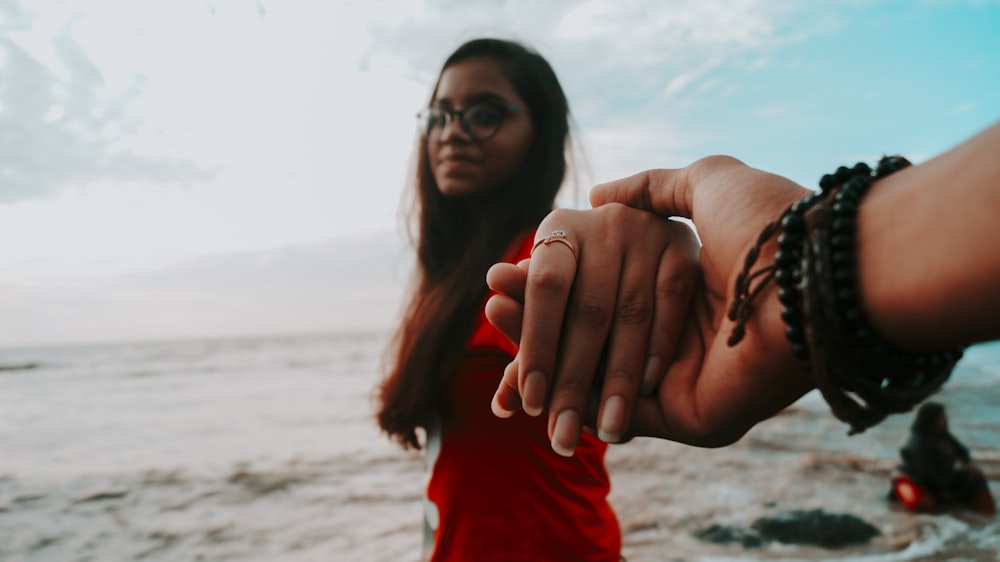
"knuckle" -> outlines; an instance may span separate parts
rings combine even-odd
[[[711,155],[698,159],[689,166],[695,169],[704,169],[711,170],[723,166],[727,166],[737,164],[742,164],[742,162],[732,156],[724,155]]]
[[[594,295],[584,295],[575,302],[573,309],[573,314],[576,320],[588,326],[603,326],[609,324],[611,317],[611,307],[606,300]]]
[[[580,215],[581,211],[563,208],[559,208],[549,212],[539,225],[538,230],[538,234],[547,234],[552,230],[559,228],[566,228],[567,224],[575,221]]]
[[[608,371],[604,377],[604,385],[606,386],[626,387],[635,386],[638,381],[637,374],[629,370],[622,368],[615,368]]]
[[[673,236],[663,230],[670,224],[666,219],[653,213],[640,210],[618,202],[611,202],[603,205],[593,210],[602,214],[599,219],[605,230],[605,236],[612,243],[620,246],[627,245],[628,238],[650,234],[650,229],[656,229],[657,234],[663,234],[665,239]],[[657,236],[645,236],[644,241],[657,239]]]
[[[687,279],[674,276],[668,276],[657,280],[655,288],[657,298],[662,300],[673,301],[686,298],[692,292],[693,284]]]
[[[605,228],[615,224],[621,217],[625,209],[625,205],[616,201],[610,201],[590,210],[597,222]]]
[[[617,202],[611,202],[599,208],[602,212],[611,216],[616,217],[620,216],[626,212],[627,206],[621,203]]]
[[[616,317],[616,321],[626,324],[643,324],[648,322],[652,314],[652,305],[648,296],[642,291],[631,290],[623,293],[617,306]]]
[[[571,285],[571,281],[566,273],[558,268],[534,263],[534,267],[529,267],[528,276],[528,284],[546,293],[554,293],[567,292]]]
[[[562,396],[573,400],[577,399],[584,400],[588,394],[590,389],[589,382],[578,376],[565,376],[557,378],[553,386],[553,392]]]
[[[629,220],[631,215],[642,215],[642,213],[637,213],[622,203],[614,202],[610,202],[595,209],[595,212],[600,213],[600,220],[608,232],[615,232],[610,229],[617,229],[623,226],[629,226]]]

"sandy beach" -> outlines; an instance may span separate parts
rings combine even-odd
[[[366,560],[391,562],[419,560],[424,463],[419,455],[399,450],[378,433],[371,419],[371,391],[384,339],[382,334],[335,335],[0,351],[0,365],[36,365],[0,374],[0,560],[16,562],[229,560],[250,561]],[[844,560],[862,562],[993,560],[1000,558],[1000,524],[969,513],[913,516],[884,501],[889,477],[910,422],[909,416],[896,416],[863,434],[851,437],[812,393],[779,416],[756,427],[734,446],[708,450],[643,438],[610,448],[607,461],[612,477],[611,499],[620,521],[628,561]],[[1000,493],[1000,354],[991,348],[971,356],[937,399],[948,405],[954,432],[968,445],[990,479],[994,494]],[[707,527],[748,530],[759,517],[816,509],[855,516],[875,526],[880,534],[867,543],[836,549],[771,542],[752,547],[698,538]]]

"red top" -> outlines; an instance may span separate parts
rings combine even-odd
[[[516,347],[486,320],[482,309],[449,392],[450,415],[438,431],[430,430],[427,449],[428,463],[432,467],[427,488],[426,521],[428,531],[435,535],[431,561],[558,561],[620,561],[621,536],[617,520],[607,500],[610,484],[603,458],[608,445],[585,433],[572,459],[563,457],[552,451],[547,434],[547,416],[530,417],[520,411],[508,419],[496,418],[489,407],[505,366],[516,353]],[[514,264],[529,255],[533,239],[531,235],[504,259]]]

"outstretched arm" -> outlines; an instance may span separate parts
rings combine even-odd
[[[1000,338],[1000,230],[1000,122],[958,146],[922,164],[905,169],[882,180],[867,196],[860,207],[858,220],[860,289],[865,308],[873,325],[882,336],[906,349],[938,349]]]
[[[725,345],[734,323],[724,316],[733,298],[733,285],[745,257],[764,225],[809,191],[782,177],[750,168],[729,157],[709,157],[680,170],[653,170],[594,188],[591,199],[595,208],[613,202],[665,216],[682,216],[692,219],[702,242],[700,257],[702,278],[672,362],[652,401],[640,400],[625,409],[633,414],[632,433],[662,437],[700,445],[720,445],[734,441],[757,422],[777,412],[813,387],[813,381],[787,345],[774,284],[760,294],[744,340],[737,348]],[[858,265],[861,302],[873,326],[885,339],[906,349],[922,350],[941,349],[1000,337],[1000,254],[993,246],[1000,236],[1000,123],[924,164],[905,169],[880,181],[863,200],[858,217]],[[556,368],[538,361],[539,337],[559,343],[561,357],[573,356],[586,347],[607,345],[610,353],[619,345],[614,339],[580,338],[581,328],[570,318],[553,329],[541,316],[536,304],[528,300],[523,309],[508,306],[506,318],[490,318],[502,327],[519,324],[522,336],[519,372],[543,372],[545,384],[519,388],[524,403],[556,405],[565,403],[567,391]],[[618,287],[576,280],[572,291],[614,300]],[[600,260],[624,258],[581,255],[581,261],[594,260],[588,267],[601,268]],[[774,254],[773,242],[762,247],[761,260],[765,266]],[[599,237],[602,233],[580,230],[575,236]],[[525,294],[531,294],[533,279],[527,275]],[[597,369],[596,361],[587,361],[577,367]],[[531,266],[545,267],[541,256]],[[628,243],[642,245],[642,235]],[[559,417],[557,406],[549,415]]]

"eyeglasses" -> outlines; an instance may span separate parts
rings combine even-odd
[[[520,112],[521,108],[512,105],[502,106],[486,103],[480,103],[468,107],[463,110],[455,110],[436,107],[426,108],[417,114],[418,123],[425,138],[429,139],[434,132],[439,129],[443,130],[453,119],[457,118],[462,130],[474,140],[483,141],[490,139],[499,131],[508,114]]]

